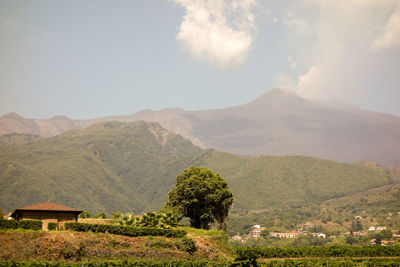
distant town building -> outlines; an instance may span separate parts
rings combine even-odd
[[[400,234],[394,234],[391,236],[395,239],[400,239]]]
[[[318,233],[317,236],[319,238],[326,238],[326,234],[322,233]]]
[[[294,232],[282,233],[276,232],[272,232],[271,231],[270,236],[274,237],[283,238],[295,238],[299,236],[301,234],[298,232]]]
[[[355,237],[367,235],[367,232],[363,231],[357,231],[359,232],[354,232],[350,233],[352,232],[347,232],[344,234],[349,235],[353,234],[354,237],[355,235]]]
[[[368,231],[375,231],[375,226],[370,226],[368,229]]]
[[[387,229],[386,226],[377,226],[376,229],[376,231],[382,231]]]
[[[298,230],[300,231],[307,230],[313,227],[314,225],[314,224],[307,222],[309,223],[305,223],[298,226]]]
[[[259,225],[254,225],[252,231],[251,230],[251,235],[253,238],[257,238],[261,236],[261,226]]]
[[[387,246],[395,244],[395,241],[391,240],[382,240],[381,243],[382,246]]]
[[[322,233],[312,233],[310,234],[314,237],[322,238],[326,238],[326,234]]]

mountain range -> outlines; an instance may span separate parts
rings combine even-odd
[[[114,121],[95,124],[84,129],[73,130],[48,138],[19,134],[9,134],[0,136],[0,207],[7,211],[36,202],[49,201],[94,212],[103,211],[109,214],[113,211],[133,211],[137,213],[159,209],[167,198],[167,192],[173,188],[176,176],[186,168],[192,166],[201,166],[213,169],[226,179],[234,195],[234,210],[254,210],[314,204],[327,200],[351,195],[372,188],[393,184],[398,178],[385,168],[373,168],[359,164],[340,163],[328,160],[302,156],[272,156],[244,157],[213,150],[204,150],[194,145],[190,141],[163,128],[157,123],[147,123],[142,121],[127,123]]]
[[[140,120],[148,122],[158,122],[161,126],[190,140],[201,148],[213,148],[220,151],[249,156],[269,155],[273,156],[294,155],[303,155],[328,159],[343,162],[352,162],[360,160],[366,160],[388,165],[400,165],[400,118],[392,115],[368,111],[352,106],[343,104],[312,101],[304,98],[291,91],[282,89],[270,89],[264,94],[249,103],[239,106],[223,109],[196,111],[187,111],[177,108],[164,109],[159,111],[144,110],[131,115],[100,118],[88,120],[73,120],[63,116],[57,116],[47,120],[26,119],[13,112],[0,117],[0,135],[15,133],[38,135],[42,137],[51,137],[66,131],[76,129],[81,129],[99,122],[112,121],[130,122]]]

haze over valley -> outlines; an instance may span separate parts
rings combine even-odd
[[[211,148],[230,153],[247,156],[271,155],[275,156],[294,155],[304,155],[344,162],[353,162],[361,160],[372,161],[387,165],[400,165],[400,118],[392,115],[364,110],[351,105],[339,103],[308,100],[287,89],[271,89],[256,99],[243,105],[230,108],[198,111],[188,111],[178,108],[169,108],[158,111],[144,110],[131,115],[96,118],[89,120],[73,120],[63,116],[57,116],[47,120],[26,119],[14,113],[3,115],[0,119],[0,134],[19,133],[37,135],[44,137],[50,137],[72,129],[80,129],[99,122],[110,121],[116,121],[129,122],[141,120],[148,122],[158,122],[161,126],[190,140],[195,144],[204,149]]]

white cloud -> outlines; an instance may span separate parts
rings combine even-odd
[[[303,75],[300,76],[299,79],[298,85],[299,89],[299,94],[307,98],[324,98],[323,93],[324,93],[320,79],[321,75],[321,70],[319,67],[313,66],[308,70],[308,72]]]
[[[400,2],[396,0],[338,0],[334,1],[328,0],[301,0],[284,12],[289,15],[290,21],[305,20],[304,25],[307,25],[307,31],[297,37],[289,31],[294,50],[289,52],[297,59],[297,69],[303,69],[303,73],[298,76],[298,92],[302,95],[309,98],[336,98],[367,108],[374,106],[378,96],[390,106],[399,84],[399,75],[395,74],[395,70],[400,68],[399,54],[400,50],[393,50],[391,54],[380,53],[375,49],[400,48]],[[296,23],[286,24],[290,31]],[[304,60],[299,67],[300,59]],[[310,55],[307,59],[304,55]]]
[[[282,23],[288,27],[290,29],[295,31],[296,32],[303,33],[307,32],[308,28],[308,26],[305,20],[292,12],[289,12],[283,17],[282,22]]]
[[[187,51],[195,59],[205,61],[209,63],[214,64],[221,68],[232,68],[245,62],[253,41],[253,36],[255,31],[254,16],[251,9],[255,6],[255,0],[236,0],[232,1],[218,0],[173,0],[186,9],[186,13],[181,24],[177,39],[183,49]]]
[[[377,50],[382,49],[398,46],[400,46],[400,2],[399,2],[396,9],[391,16],[384,27],[382,32],[379,37],[374,40],[371,45],[372,48]]]

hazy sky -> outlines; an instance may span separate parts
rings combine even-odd
[[[284,87],[289,88],[308,98],[335,98],[367,109],[400,115],[400,0],[232,0],[128,0],[124,1],[76,0],[61,1],[55,0],[0,0],[0,115],[13,111],[30,118],[49,118],[56,115],[65,115],[71,118],[80,119],[114,115],[130,114],[143,109],[160,109],[170,107],[179,107],[189,110],[220,108],[243,104],[257,97],[272,87]]]

